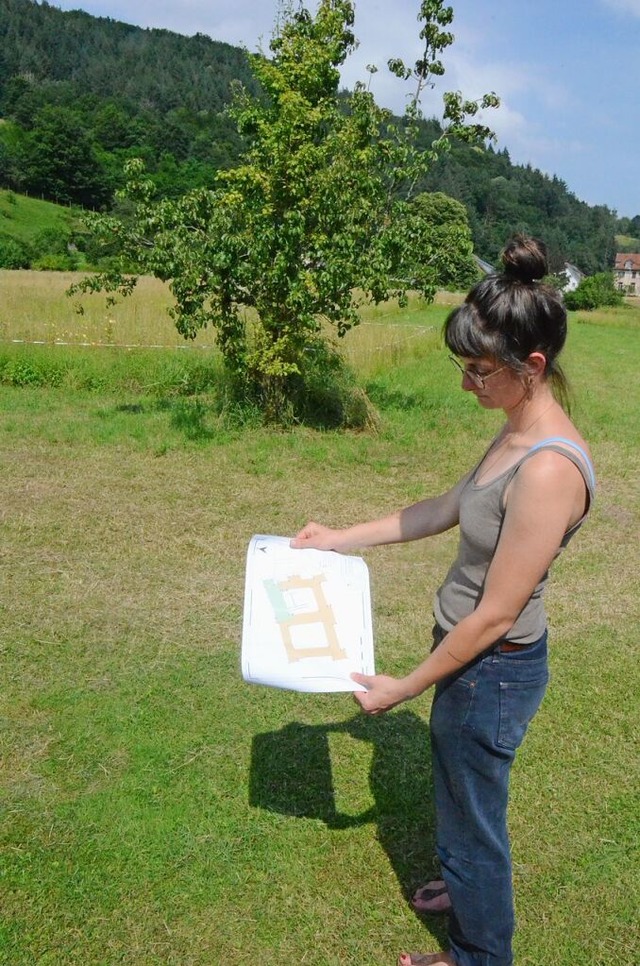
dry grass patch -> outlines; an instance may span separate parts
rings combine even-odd
[[[82,276],[75,273],[0,270],[0,284],[3,294],[0,310],[0,337],[3,341],[20,340],[28,342],[38,341],[96,345],[154,345],[171,346],[184,344],[167,312],[173,301],[167,286],[154,278],[141,278],[132,296],[112,306],[107,305],[105,296],[88,296],[80,300],[67,296],[68,287]],[[212,343],[212,338],[200,338],[200,343]],[[77,307],[81,303],[84,313],[78,314]]]

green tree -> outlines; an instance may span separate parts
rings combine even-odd
[[[95,140],[106,150],[130,147],[135,137],[135,133],[131,117],[118,105],[111,101],[106,101],[94,114],[92,120],[92,129]]]
[[[473,244],[467,211],[463,204],[441,192],[428,193],[424,192],[417,195],[411,203],[407,223],[410,227],[412,250],[409,258],[415,258],[417,273],[423,275],[431,271],[433,285],[437,287],[465,289],[478,280],[478,269],[473,257]]]
[[[591,310],[605,306],[614,306],[622,304],[624,299],[623,292],[615,288],[614,275],[610,272],[602,272],[584,279],[575,290],[565,294],[564,299],[566,307],[571,310]]]
[[[48,106],[37,117],[33,130],[26,135],[22,142],[24,187],[30,192],[37,193],[56,202],[81,204],[91,208],[99,207],[107,198],[108,192],[105,176],[88,133],[77,116],[62,108]]]
[[[8,269],[12,270],[28,268],[31,262],[31,252],[28,246],[23,242],[5,235],[0,235],[0,269]]]
[[[126,195],[137,203],[132,227],[109,218],[98,221],[98,229],[122,239],[125,257],[138,259],[143,270],[169,281],[176,300],[176,326],[185,337],[194,337],[201,327],[212,325],[236,390],[256,401],[271,420],[299,417],[319,367],[328,378],[333,358],[326,339],[327,324],[341,336],[359,321],[358,310],[365,300],[404,299],[410,285],[432,299],[437,281],[430,247],[416,248],[411,230],[418,222],[408,200],[419,177],[447,143],[443,134],[430,149],[417,151],[410,141],[421,118],[418,97],[431,75],[444,72],[438,56],[454,39],[446,29],[454,13],[439,0],[425,0],[420,7],[424,56],[409,70],[397,59],[389,64],[395,73],[415,80],[417,91],[405,124],[394,124],[390,112],[379,108],[365,85],[359,83],[346,103],[339,95],[340,67],[354,47],[354,5],[348,0],[321,0],[315,18],[305,8],[287,9],[270,45],[272,57],[252,56],[252,67],[262,93],[258,98],[243,88],[237,91],[232,111],[240,133],[250,144],[237,168],[219,173],[214,189],[194,191],[175,201],[154,202],[152,184],[140,163],[130,163]],[[456,94],[446,94],[445,116],[453,133],[478,141],[491,134],[484,126],[463,124],[479,107]],[[106,285],[129,291],[135,280],[114,277],[89,280],[84,288]],[[484,107],[497,104],[495,94],[483,98]]]
[[[0,185],[19,191],[24,188],[24,146],[28,135],[20,126],[10,121],[4,121],[0,126]]]

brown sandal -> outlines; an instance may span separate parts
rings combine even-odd
[[[448,953],[441,952],[436,953],[420,954],[419,953],[401,954],[398,960],[398,966],[454,966],[454,961]],[[406,957],[410,958],[408,963]]]
[[[420,912],[435,915],[445,914],[451,911],[451,903],[448,897],[447,889],[443,880],[434,880],[417,890],[412,900],[412,904],[415,909]],[[446,897],[443,901],[442,897]]]

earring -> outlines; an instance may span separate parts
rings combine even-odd
[[[534,379],[532,374],[528,373],[524,375],[524,387],[526,396],[529,400],[533,396],[534,383]]]

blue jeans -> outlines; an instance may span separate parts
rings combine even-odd
[[[499,646],[437,685],[431,713],[431,738],[437,824],[436,833],[437,850],[452,906],[449,931],[450,948],[458,966],[513,966],[512,943],[514,920],[511,860],[507,823],[508,786],[511,766],[530,722],[541,703],[548,681],[547,632],[536,642],[523,650],[500,652]]]

